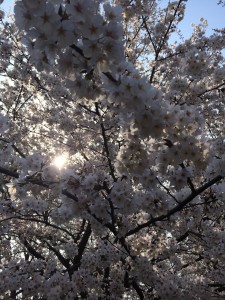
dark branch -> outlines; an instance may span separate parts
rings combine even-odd
[[[152,218],[148,221],[144,223],[139,225],[135,228],[127,232],[126,236],[129,236],[136,233],[142,229],[154,224],[159,221],[168,220],[170,216],[179,211],[180,211],[189,203],[195,198],[211,186],[219,181],[224,178],[223,176],[219,175],[218,176],[206,183],[204,185],[197,189],[193,192],[184,200],[178,204],[172,209],[167,212],[168,213],[154,218]]]

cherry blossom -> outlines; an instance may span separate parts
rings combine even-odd
[[[35,1],[17,0],[10,24],[1,14],[0,37],[0,74],[1,78],[0,119],[0,262],[0,299],[7,299],[176,299],[221,299],[225,297],[224,270],[225,159],[224,128],[225,72],[224,49],[225,32],[223,28],[214,30],[211,36],[206,35],[207,21],[202,18],[193,28],[193,32],[189,39],[173,44],[170,37],[174,33],[180,34],[178,27],[185,15],[186,0],[168,1],[162,6],[160,1],[144,0],[131,1],[75,0],[41,0]]]

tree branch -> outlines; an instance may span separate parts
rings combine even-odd
[[[193,192],[184,200],[178,204],[172,209],[167,212],[168,213],[154,218],[152,218],[148,221],[144,223],[139,225],[135,228],[127,232],[126,237],[136,233],[142,229],[154,224],[158,221],[162,221],[167,219],[172,215],[177,212],[180,211],[197,196],[199,195],[214,184],[224,178],[224,176],[218,175],[218,176],[206,183],[204,185],[197,189]]]

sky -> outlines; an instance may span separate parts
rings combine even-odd
[[[213,33],[213,29],[218,28],[224,28],[225,26],[225,8],[221,5],[217,5],[218,1],[219,0],[188,0],[186,8],[186,14],[183,21],[181,22],[179,27],[181,30],[185,38],[187,38],[191,35],[192,29],[191,25],[192,23],[199,24],[202,17],[208,21],[208,26],[207,35],[209,35]]]
[[[213,33],[212,29],[225,27],[225,7],[219,6],[217,4],[219,0],[188,0],[187,5],[186,14],[184,20],[180,24],[179,28],[181,29],[184,38],[188,38],[191,34],[192,30],[191,24],[194,23],[198,24],[200,22],[200,18],[204,18],[208,20],[209,27],[207,33],[209,35]],[[7,12],[11,7],[11,13],[13,10],[13,6],[14,0],[5,0],[1,6]],[[32,0],[30,1],[36,1]]]

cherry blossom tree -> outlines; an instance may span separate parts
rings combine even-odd
[[[177,27],[184,17],[186,0],[164,2],[156,0],[116,0],[112,1],[96,0],[17,0],[14,9],[15,15],[10,23],[5,20],[1,11],[0,60],[1,91],[0,106],[0,193],[0,299],[87,299],[91,300],[116,299],[223,299],[225,295],[225,224],[224,220],[225,208],[225,134],[224,130],[225,72],[224,50],[225,46],[225,29],[215,29],[211,36],[206,36],[207,21],[202,18],[200,24],[195,26],[190,39],[184,40]],[[180,35],[179,43],[170,43],[172,34]]]

